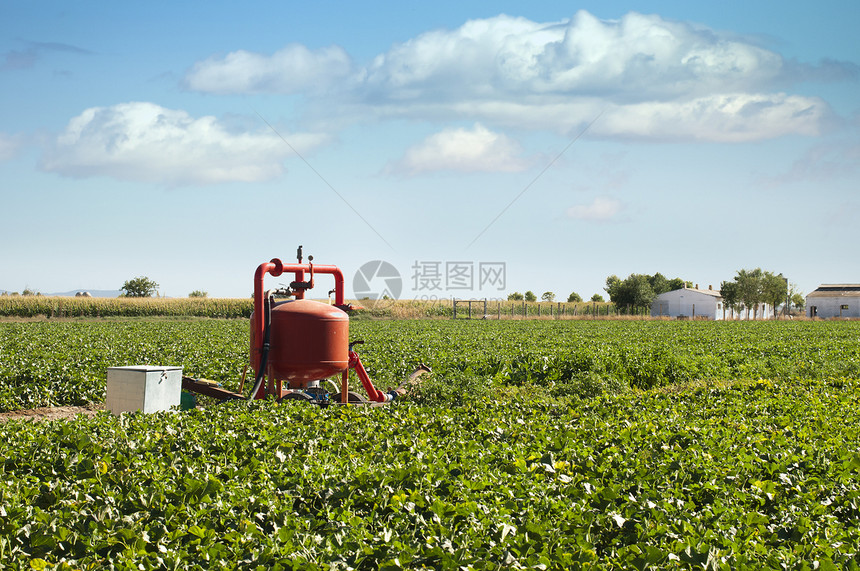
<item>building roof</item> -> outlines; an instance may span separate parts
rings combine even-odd
[[[672,290],[664,293],[657,296],[662,295],[671,294],[675,292],[691,292],[711,296],[721,300],[721,291],[712,289],[707,289],[689,288],[685,287],[677,290]]]
[[[807,297],[830,297],[853,296],[860,296],[860,284],[822,284],[814,291],[807,295]]]
[[[706,289],[690,288],[684,288],[690,291],[694,291],[703,294],[712,296],[717,298],[721,298],[721,294],[720,290],[709,289],[705,290]]]

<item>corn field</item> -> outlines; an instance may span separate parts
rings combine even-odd
[[[181,317],[248,318],[253,310],[253,299],[235,298],[95,298],[28,296],[0,296],[0,317],[13,318],[96,318],[119,317]],[[576,303],[505,301],[488,301],[486,319],[555,318],[603,318],[629,316],[624,310],[620,311],[611,303],[580,302]],[[353,317],[406,319],[421,318],[450,318],[455,316],[452,299],[430,300],[360,300],[351,302],[362,308],[353,313]],[[458,300],[456,318],[465,318],[469,316],[468,305]],[[473,318],[484,318],[483,302],[473,301]],[[643,312],[632,314],[637,317],[645,317]]]
[[[152,317],[157,316],[235,318],[249,317],[253,309],[252,299],[184,298],[86,298],[31,296],[2,296],[0,300],[0,316],[18,318],[33,318],[37,317],[60,318],[86,317],[90,318],[107,317]]]

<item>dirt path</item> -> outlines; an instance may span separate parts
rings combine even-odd
[[[84,414],[90,416],[94,415],[100,411],[104,410],[104,403],[81,406],[43,407],[32,409],[25,409],[0,413],[0,424],[12,420],[33,420],[38,421],[47,420],[68,419],[73,418],[80,414]]]

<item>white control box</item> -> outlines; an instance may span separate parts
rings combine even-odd
[[[182,382],[182,367],[140,365],[136,366],[113,367],[107,368],[106,409],[115,414],[139,411],[146,413],[169,410],[180,405]]]

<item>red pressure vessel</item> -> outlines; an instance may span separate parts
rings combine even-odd
[[[267,361],[274,378],[289,381],[289,388],[303,388],[310,381],[321,380],[341,373],[348,368],[349,318],[346,312],[334,306],[312,300],[296,299],[277,303],[272,308],[269,355]],[[255,348],[255,330],[251,327],[251,349]],[[253,362],[251,367],[256,371],[260,362]]]

